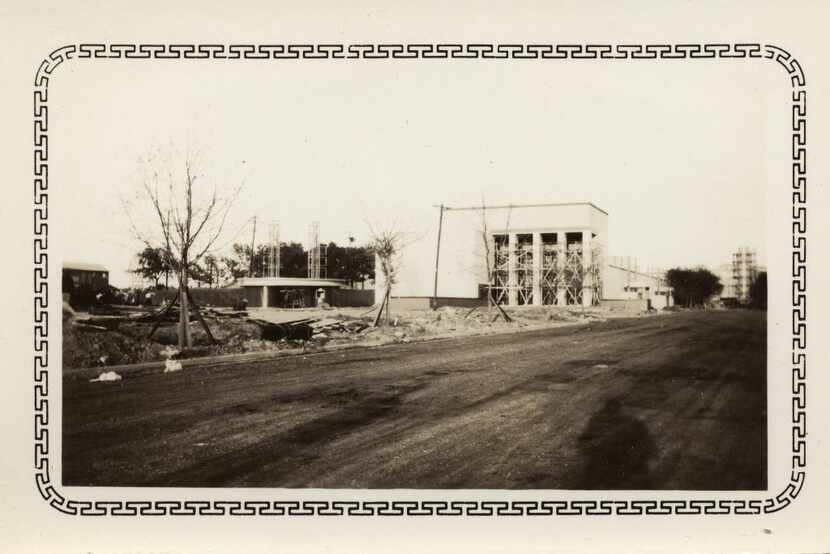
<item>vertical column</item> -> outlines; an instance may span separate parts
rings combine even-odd
[[[262,307],[264,308],[268,307],[268,301],[269,303],[268,294],[268,287],[263,285],[262,290]]]
[[[567,302],[564,280],[563,276],[567,251],[567,237],[565,232],[556,232],[556,238],[557,258],[556,265],[557,284],[556,303],[559,306],[565,306]]]
[[[508,236],[508,283],[509,287],[508,292],[508,305],[515,306],[518,304],[517,286],[517,276],[516,272],[517,264],[517,258],[516,254],[517,244],[517,239],[516,234],[510,233]]]
[[[533,305],[538,306],[542,305],[542,285],[541,281],[542,273],[542,264],[543,250],[541,232],[533,232]]]
[[[593,281],[590,272],[592,253],[591,231],[586,231],[582,230],[582,263],[583,269],[582,296],[582,303],[583,307],[591,307],[593,298]]]

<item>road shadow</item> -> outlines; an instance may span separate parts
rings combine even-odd
[[[656,444],[644,423],[636,418],[626,413],[619,399],[613,398],[606,401],[602,408],[593,414],[584,430],[578,438],[578,445],[583,469],[574,488],[581,489],[652,489],[658,486],[650,472],[649,463],[656,454]]]
[[[405,396],[424,388],[424,384],[415,383],[388,387],[380,391],[361,390],[353,387],[331,391],[321,391],[320,399],[332,412],[280,431],[251,445],[216,455],[206,451],[202,457],[173,471],[152,476],[140,484],[146,486],[169,486],[214,487],[229,486],[230,482],[238,481],[249,487],[280,486],[297,487],[307,480],[303,472],[308,465],[318,459],[330,443],[366,427],[379,420],[392,418],[396,415]],[[107,485],[128,486],[135,483],[106,483]],[[301,477],[292,478],[295,474]]]

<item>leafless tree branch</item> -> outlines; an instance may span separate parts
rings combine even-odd
[[[153,244],[152,236],[141,233],[126,202],[122,202],[133,232],[142,243],[151,248],[163,247],[171,264],[178,275],[180,308],[179,347],[190,346],[188,277],[195,264],[210,251],[223,232],[228,215],[243,185],[236,188],[230,196],[222,197],[215,185],[207,195],[209,201],[200,205],[197,196],[200,188],[205,188],[197,165],[189,152],[183,160],[183,173],[175,171],[176,157],[172,152],[163,152],[159,150],[150,154],[143,160],[146,171],[139,190],[149,205],[161,235],[161,245]],[[159,175],[166,175],[167,182],[161,185]]]

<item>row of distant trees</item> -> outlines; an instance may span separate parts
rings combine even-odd
[[[750,305],[760,309],[767,309],[767,272],[760,272],[756,277],[749,290]]]
[[[254,275],[261,275],[268,262],[269,245],[258,245],[253,252],[251,246],[236,243],[227,256],[218,256],[211,253],[190,264],[188,275],[198,285],[210,287],[223,286],[250,275],[252,268]],[[326,267],[326,277],[346,280],[350,287],[375,277],[375,258],[369,246],[340,246],[331,241],[327,246]],[[147,246],[137,254],[137,267],[134,272],[157,287],[162,285],[170,287],[171,277],[175,277],[175,261],[171,259],[166,248]],[[280,277],[306,277],[308,273],[308,253],[301,243],[292,242],[280,244]]]
[[[673,268],[666,272],[666,279],[669,285],[673,290],[675,305],[690,307],[702,306],[708,302],[713,296],[721,293],[723,286],[717,276],[710,271],[704,268],[687,269],[683,268]]]
[[[710,271],[704,268],[687,269],[683,268],[673,268],[666,273],[666,279],[673,292],[676,305],[691,307],[702,306],[709,302],[712,297],[721,294],[723,286],[718,277]],[[767,304],[767,272],[761,272],[756,277],[749,290],[749,306],[766,310]]]

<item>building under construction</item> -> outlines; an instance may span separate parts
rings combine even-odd
[[[476,305],[486,302],[489,295],[493,302],[509,306],[596,306],[605,299],[626,300],[643,300],[639,305],[648,306],[654,296],[661,306],[671,304],[670,293],[659,277],[607,263],[608,237],[608,213],[589,202],[455,207],[441,206],[437,209],[436,233],[421,242],[406,247],[401,254],[398,271],[391,295],[393,303],[403,307],[420,308],[438,305]],[[381,302],[385,289],[384,277],[377,274],[376,302]],[[632,283],[634,273],[642,288],[639,295],[623,288]]]
[[[269,225],[268,236],[268,246],[263,271],[241,280],[240,285],[245,291],[247,303],[251,307],[305,308],[333,302],[334,291],[345,287],[345,280],[328,279],[326,275],[326,245],[319,243],[320,223],[316,221],[310,224],[305,247],[308,253],[308,274],[306,278],[298,277],[281,277],[280,272],[280,228],[278,222],[273,222]]]
[[[744,246],[737,249],[733,252],[731,262],[719,265],[715,270],[723,287],[719,296],[721,301],[726,304],[739,305],[747,304],[750,299],[749,292],[759,273],[766,269],[758,263],[758,256],[754,250]]]
[[[737,301],[741,304],[745,304],[749,302],[749,291],[756,278],[758,273],[757,258],[756,252],[748,247],[740,247],[732,256],[732,284]]]
[[[630,270],[606,263],[608,243],[608,213],[589,202],[459,207],[439,206],[435,235],[403,249],[391,298],[396,304],[414,308],[445,305],[476,305],[486,302],[488,296],[496,303],[511,306],[597,306],[603,299],[640,300],[647,306],[651,298],[627,294],[622,288],[632,279],[621,275]],[[658,278],[643,273],[639,278],[650,293],[661,289]],[[377,274],[376,302],[380,302],[385,291],[384,276]],[[666,294],[662,303],[670,303],[670,294]]]

